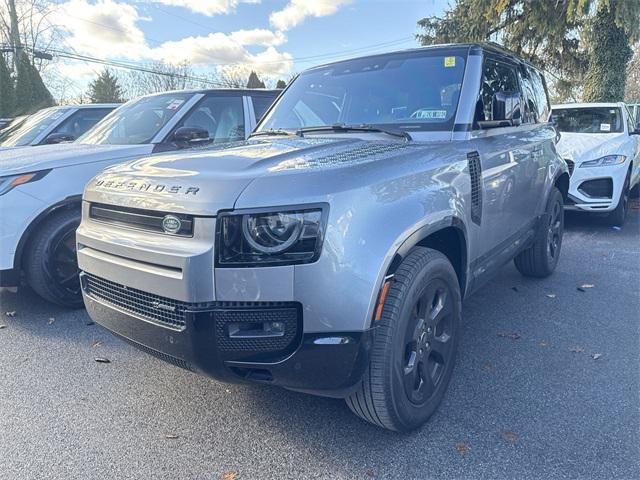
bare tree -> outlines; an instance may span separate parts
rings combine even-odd
[[[130,99],[148,94],[174,90],[179,90],[195,88],[201,88],[204,83],[208,83],[204,78],[200,81],[195,77],[191,66],[186,62],[175,65],[169,64],[162,62],[153,62],[143,66],[143,71],[136,70],[120,71],[118,78],[122,86],[125,97]]]
[[[632,103],[636,103],[640,102],[640,46],[636,47],[634,55],[627,68],[627,76],[625,90],[625,101]]]

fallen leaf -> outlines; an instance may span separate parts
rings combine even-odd
[[[367,469],[369,470],[366,470],[366,475],[371,478],[375,477],[375,471],[371,469]]]
[[[577,287],[577,290],[581,292],[586,292],[586,289],[585,289],[581,287]]]
[[[569,351],[575,353],[580,353],[584,351],[584,348],[580,346],[573,346],[569,348]]]
[[[490,370],[494,367],[493,366],[490,362],[488,362],[484,364],[483,368],[486,370]]]
[[[86,321],[85,324],[86,326],[90,326],[96,324],[93,321],[89,320],[90,321]]]
[[[508,338],[514,340],[521,338],[521,336],[519,333],[515,332],[505,333],[506,332],[502,332],[497,334],[497,336],[504,338]]]
[[[468,444],[464,443],[457,443],[455,447],[459,454],[464,455],[469,451],[469,447]]]
[[[222,477],[222,480],[237,480],[238,476],[238,472],[232,471],[231,471],[223,473]]]
[[[509,443],[514,444],[518,443],[518,435],[510,431],[504,431],[502,434],[503,439]]]
[[[548,347],[549,345],[549,343],[548,342],[543,340],[544,341],[539,342],[539,346],[544,347]]]
[[[591,284],[583,284],[582,283],[581,288],[586,289],[594,288],[595,285]]]
[[[512,289],[512,290],[516,292],[519,292],[519,290],[517,286],[514,286],[510,288]]]
[[[600,353],[592,353],[591,356],[594,360],[596,360],[602,357],[602,354]]]
[[[95,357],[95,359],[94,360],[99,363],[111,363],[109,359],[102,357]]]
[[[178,435],[174,434],[166,434],[163,436],[167,439],[178,439],[179,437]]]
[[[103,345],[103,342],[101,341],[97,341],[97,340],[92,343],[92,348],[96,348],[99,347]]]
[[[550,294],[546,294],[547,297],[550,298],[556,298],[556,294],[552,294],[554,293]]]
[[[8,326],[4,324],[0,324],[0,329],[3,329],[7,327]]]
[[[4,313],[6,314],[5,315],[9,317],[15,317],[16,313],[16,311],[8,311]]]
[[[55,318],[54,317],[50,317],[48,320],[47,324],[48,322],[48,326],[49,325],[53,324],[55,322]]]

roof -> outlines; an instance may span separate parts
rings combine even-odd
[[[588,108],[599,107],[603,108],[618,107],[622,106],[624,104],[621,102],[596,102],[592,103],[571,103],[552,105],[552,109],[557,108]]]
[[[144,95],[144,97],[181,93],[194,94],[203,93],[201,94],[222,93],[235,93],[237,94],[248,95],[256,93],[264,93],[277,95],[283,91],[280,89],[259,89],[237,88],[215,88],[211,89],[188,89],[167,91]]]

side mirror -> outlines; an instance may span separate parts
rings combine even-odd
[[[519,92],[497,92],[493,94],[491,104],[493,120],[487,121],[482,121],[478,122],[479,126],[484,129],[502,127],[517,126],[522,123],[521,104],[521,96]]]
[[[177,142],[192,144],[198,144],[196,143],[206,142],[210,140],[209,132],[203,128],[197,127],[188,127],[184,126],[179,128],[174,132],[173,136],[173,140]]]
[[[69,142],[73,142],[75,139],[75,137],[69,134],[61,133],[53,133],[49,135],[44,139],[44,144],[56,144]]]

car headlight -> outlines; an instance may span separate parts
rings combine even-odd
[[[626,156],[622,155],[608,155],[597,159],[584,162],[581,163],[580,167],[592,167],[607,166],[623,164],[626,160]]]
[[[0,177],[0,196],[4,195],[17,186],[36,181],[42,178],[52,170],[49,169],[47,170],[43,170],[36,172],[27,173],[16,175],[10,176]]]
[[[270,265],[288,265],[315,262],[320,255],[325,227],[327,207],[323,205],[312,208],[250,211],[246,212],[226,212],[219,215],[217,225],[218,252],[217,261],[218,266],[239,267]]]

